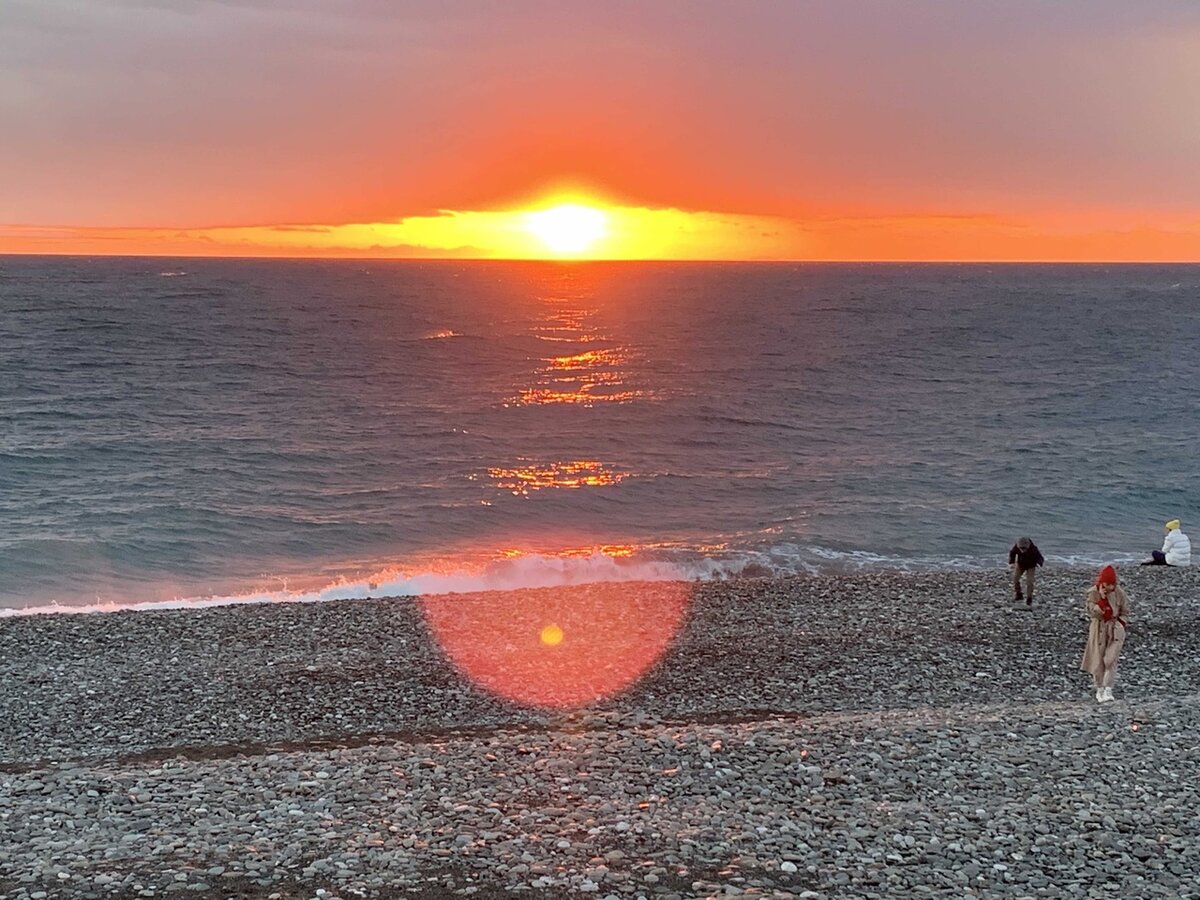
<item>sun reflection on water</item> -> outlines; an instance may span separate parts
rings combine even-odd
[[[552,549],[542,547],[534,548],[508,547],[496,551],[496,558],[515,559],[532,555],[547,557],[570,558],[594,557],[598,555],[614,558],[631,558],[637,551],[645,549],[643,545],[627,544],[605,544],[601,545],[587,545],[559,547]]]
[[[629,348],[617,342],[596,325],[599,308],[580,304],[565,297],[544,298],[544,311],[533,327],[533,336],[544,342],[572,344],[570,351],[542,357],[533,373],[533,384],[519,388],[507,405],[523,406],[565,404],[591,406],[601,403],[625,403],[651,396],[648,391],[628,385],[633,354]]]
[[[547,359],[547,368],[563,371],[575,371],[591,369],[599,366],[616,367],[626,361],[627,357],[623,356],[618,349],[591,350],[571,355],[555,357]]]
[[[550,488],[576,488],[614,485],[619,483],[631,473],[617,471],[597,461],[583,460],[545,463],[540,464],[523,459],[517,462],[525,464],[509,468],[494,467],[487,470],[497,487],[519,496],[526,496],[532,492]]]

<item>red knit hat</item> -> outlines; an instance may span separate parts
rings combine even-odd
[[[1111,565],[1106,565],[1100,571],[1096,580],[1096,585],[1108,584],[1115,585],[1117,581],[1117,574],[1115,568]]]

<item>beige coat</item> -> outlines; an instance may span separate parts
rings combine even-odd
[[[1088,637],[1080,668],[1094,675],[1113,664],[1120,655],[1126,635],[1126,626],[1121,622],[1128,623],[1130,606],[1128,597],[1120,586],[1115,586],[1108,596],[1108,601],[1115,614],[1112,619],[1104,622],[1098,602],[1101,596],[1095,586],[1088,590],[1086,604],[1089,621]]]

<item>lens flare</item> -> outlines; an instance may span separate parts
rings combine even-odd
[[[625,690],[640,678],[662,657],[684,621],[694,586],[685,582],[609,582],[548,588],[423,596],[419,603],[432,636],[459,672],[480,688],[510,701],[538,707],[578,707]]]

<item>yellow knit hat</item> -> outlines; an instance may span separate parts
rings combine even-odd
[[[1170,530],[1179,529],[1181,524],[1179,519],[1173,519],[1165,523],[1165,527]]]

